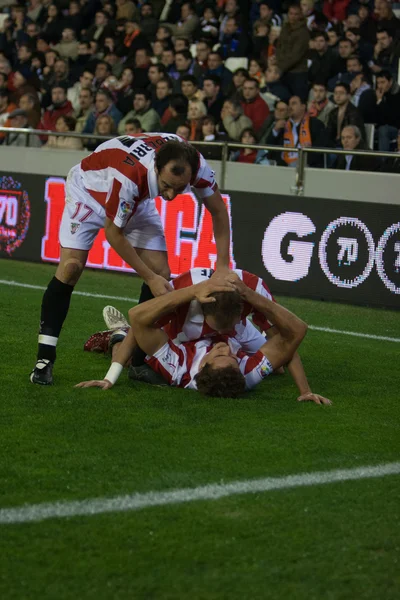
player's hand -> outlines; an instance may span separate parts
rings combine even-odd
[[[210,279],[197,284],[194,286],[194,290],[195,296],[198,301],[203,304],[215,302],[215,298],[210,295],[216,292],[231,292],[235,291],[235,286],[231,282],[224,280]]]
[[[156,297],[163,295],[173,290],[173,289],[169,282],[163,277],[155,274],[151,279],[146,282],[150,289],[153,295]]]
[[[238,292],[243,299],[246,299],[250,291],[251,291],[249,287],[239,278],[234,282],[234,283],[236,291]]]
[[[98,387],[104,390],[108,390],[112,387],[112,383],[105,379],[103,380],[96,380],[86,381],[79,383],[74,386],[76,388],[81,388]]]
[[[332,401],[318,394],[317,394],[310,392],[297,397],[297,401],[300,402],[306,402],[308,401],[313,402],[320,405],[331,405]]]

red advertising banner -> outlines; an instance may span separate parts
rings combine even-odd
[[[156,206],[161,218],[165,233],[170,268],[172,276],[176,276],[194,267],[215,268],[217,254],[210,212],[206,210],[204,204],[200,207],[195,197],[191,194],[182,194],[171,202],[167,202],[160,197],[155,198]],[[45,234],[42,240],[41,257],[44,262],[59,262],[60,252],[58,237],[59,228],[65,202],[65,180],[61,178],[50,178],[46,180],[45,189],[46,213]],[[93,268],[97,268],[128,272],[133,272],[132,268],[124,262],[108,243],[103,229],[97,236],[88,257],[87,266]],[[229,195],[223,195],[223,200],[226,205],[231,225],[231,204]],[[236,268],[233,253],[233,249],[231,240],[230,257],[230,268]]]

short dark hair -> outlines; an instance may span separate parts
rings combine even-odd
[[[196,77],[190,74],[185,74],[187,75],[183,75],[180,79],[180,82],[191,82],[194,86],[198,87],[198,81]]]
[[[388,81],[394,80],[393,79],[393,74],[388,70],[383,69],[383,70],[378,73],[377,72],[376,79],[380,78],[384,78]]]
[[[132,118],[125,121],[125,125],[129,124],[130,125],[134,125],[135,127],[143,129],[141,124],[138,118]]]
[[[200,393],[207,396],[222,398],[237,398],[245,392],[245,379],[243,375],[238,369],[233,366],[217,369],[212,368],[211,364],[206,364],[195,377],[197,388]]]
[[[245,82],[250,81],[250,82],[254,82],[255,83],[257,88],[259,89],[260,85],[259,81],[255,78],[249,76],[249,77],[246,78]]]
[[[243,302],[239,293],[234,291],[235,292],[216,292],[210,295],[215,298],[215,302],[206,303],[201,306],[205,317],[210,316],[214,317],[217,322],[219,329],[224,329],[231,328],[234,320],[240,317],[243,307]],[[206,117],[207,120],[210,117]]]
[[[100,94],[105,96],[109,101],[113,101],[113,97],[110,91],[106,88],[101,88],[97,90],[96,95],[96,96]]]
[[[172,140],[165,143],[156,154],[155,164],[159,174],[167,164],[172,161],[176,163],[172,169],[172,173],[177,176],[182,175],[185,171],[186,165],[189,165],[191,169],[192,175],[195,175],[198,169],[199,161],[199,156],[194,147],[187,143],[173,140]]]
[[[312,34],[312,39],[314,40],[318,38],[319,37],[323,37],[326,42],[328,42],[329,39],[327,33],[324,31],[317,31]]]
[[[163,74],[164,78],[167,74],[167,70],[165,66],[161,63],[155,63],[157,64],[153,64],[148,68],[153,68],[153,67],[157,68],[158,72],[161,74]],[[143,4],[142,6],[144,6]]]
[[[349,84],[345,82],[337,82],[335,85],[334,89],[338,88],[336,87],[341,87],[345,89],[348,95],[349,94],[351,93],[351,90]]]
[[[182,115],[186,115],[188,110],[188,99],[182,94],[172,94],[169,103],[171,108],[173,108],[177,113]]]
[[[312,87],[316,85],[323,86],[326,90],[327,88],[327,84],[326,80],[317,78],[318,79],[315,79],[312,85]]]
[[[208,74],[210,75],[205,75],[203,81],[209,80],[213,82],[215,86],[221,87],[221,79],[219,76],[212,74]]]
[[[246,78],[250,76],[249,75],[248,70],[242,67],[239,67],[233,72],[233,76],[239,74],[239,73],[246,77]]]
[[[61,115],[57,118],[62,118],[66,124],[69,130],[70,131],[74,131],[76,123],[76,119],[70,115]]]
[[[389,37],[393,38],[393,33],[388,29],[384,27],[378,27],[377,34],[380,33],[386,33],[388,36]]]
[[[146,89],[136,89],[133,95],[133,98],[134,100],[137,95],[142,95],[145,97],[146,101],[150,101],[152,97],[150,91]]]
[[[112,68],[110,64],[107,61],[103,60],[99,60],[96,65],[96,69],[99,65],[105,65],[107,69],[107,71],[111,72]]]
[[[193,57],[190,51],[186,49],[182,50],[179,50],[179,51],[175,53],[175,56],[179,54],[183,56],[187,60],[193,60]]]
[[[213,55],[215,55],[219,57],[221,61],[223,61],[223,57],[221,53],[217,51],[212,51],[211,53],[210,51],[210,56]]]

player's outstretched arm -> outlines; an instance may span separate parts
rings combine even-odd
[[[259,349],[268,359],[274,370],[289,362],[307,332],[307,324],[295,315],[278,304],[252,290],[245,285],[241,280],[236,280],[235,285],[245,301],[249,302],[253,307],[264,315],[269,321],[275,325],[278,332],[270,341]]]
[[[124,235],[123,230],[115,225],[110,219],[106,218],[105,225],[105,234],[108,242],[123,260],[128,263],[147,284],[150,288],[154,296],[158,296],[166,293],[172,290],[172,288],[168,281],[161,276],[155,273],[144,263],[135,250],[130,244]]]
[[[222,269],[229,269],[230,253],[230,229],[228,213],[220,192],[217,188],[213,194],[203,199],[204,204],[211,215],[213,224],[214,236],[217,248],[217,259],[216,266],[217,270]]]

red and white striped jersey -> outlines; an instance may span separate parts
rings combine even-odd
[[[205,321],[201,305],[196,299],[188,304],[180,306],[172,316],[168,316],[168,320],[162,321],[163,328],[171,340],[177,344],[191,340],[217,336],[218,332],[211,328]],[[242,349],[250,353],[256,353],[266,340],[259,332],[246,318],[251,314],[254,323],[264,332],[272,326],[264,315],[254,310],[250,304],[245,303],[243,309],[240,322],[235,328],[230,335],[240,342]],[[213,271],[210,269],[194,268],[171,281],[172,286],[176,289],[181,289],[201,282],[211,277]],[[247,286],[269,299],[274,300],[270,290],[260,277],[243,270],[237,269],[233,270]]]
[[[79,169],[83,185],[87,191],[105,210],[106,216],[115,223],[117,227],[124,228],[135,212],[138,202],[148,199],[153,199],[159,194],[155,166],[155,153],[169,140],[184,141],[178,136],[173,134],[156,133],[133,136],[125,135],[106,141],[80,163]],[[192,186],[197,196],[205,198],[213,194],[217,188],[214,171],[210,168],[203,156],[198,152],[198,168],[185,192],[189,192]]]
[[[236,354],[240,371],[244,376],[247,390],[251,389],[259,383],[273,371],[271,363],[259,350],[252,357],[242,351],[237,340],[226,336],[220,336],[215,340],[206,339],[186,342],[177,345],[171,339],[151,357],[146,357],[146,361],[154,371],[162,375],[169,385],[191,389],[197,389],[195,377],[199,371],[200,364],[205,355],[210,351],[215,343],[223,341],[229,344],[232,353]]]

